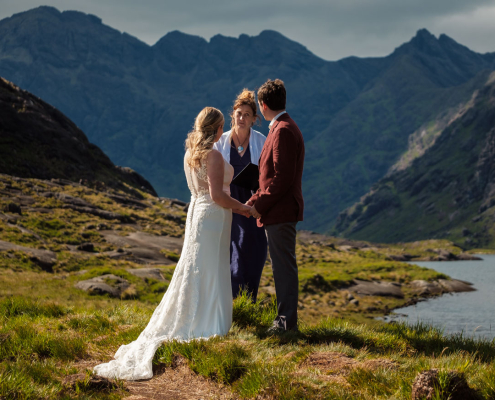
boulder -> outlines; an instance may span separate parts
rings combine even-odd
[[[404,295],[401,289],[400,284],[393,282],[385,282],[365,281],[354,279],[353,281],[354,285],[348,288],[348,290],[358,294],[364,295],[377,296],[387,296],[399,298],[404,298]]]
[[[85,291],[93,295],[99,295],[108,294],[113,297],[118,297],[131,285],[128,281],[112,274],[106,274],[93,278],[76,283],[75,286],[77,288]]]
[[[474,400],[479,398],[474,390],[468,386],[467,382],[463,374],[456,371],[443,372],[447,374],[446,387],[441,388],[439,377],[439,369],[432,369],[421,372],[416,376],[412,386],[412,400],[431,400],[439,398],[443,398],[451,400]]]
[[[165,280],[161,270],[157,268],[142,268],[138,269],[127,269],[126,271],[132,274],[133,275],[144,279],[148,278],[150,279],[154,279],[159,281],[163,281]]]
[[[93,252],[95,251],[94,244],[92,243],[83,243],[77,247],[77,251],[78,250],[86,252]]]

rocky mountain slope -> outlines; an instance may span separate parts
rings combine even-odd
[[[495,54],[478,55],[444,35],[436,38],[424,29],[388,57],[363,59],[352,57],[334,62],[322,60],[302,46],[273,31],[264,31],[259,36],[231,38],[218,35],[208,41],[178,32],[169,32],[152,47],[105,25],[97,17],[73,11],[62,13],[51,7],[41,7],[0,21],[0,72],[8,79],[42,97],[70,117],[115,163],[127,165],[146,176],[162,195],[186,199],[188,194],[181,166],[184,139],[198,111],[206,105],[217,106],[227,114],[236,94],[244,87],[255,88],[269,78],[280,77],[286,82],[289,94],[288,109],[300,126],[307,144],[304,186],[306,205],[306,221],[300,226],[326,232],[340,211],[354,202],[382,177],[407,148],[409,136],[425,122],[444,110],[466,102],[479,84],[481,71],[495,68]],[[265,121],[259,130],[267,132]]]
[[[483,87],[474,93],[472,99],[454,113],[439,116],[414,135],[410,145],[410,150],[390,174],[373,186],[371,191],[357,203],[340,214],[335,225],[335,233],[352,238],[366,238],[370,240],[385,242],[410,241],[422,238],[447,238],[467,248],[495,248],[495,230],[493,222],[495,214],[495,74],[492,73]],[[421,136],[426,140],[421,142]]]
[[[150,183],[138,174],[128,168],[116,167],[104,153],[95,145],[90,143],[84,133],[71,121],[55,108],[29,93],[0,77],[0,173],[10,174],[19,177],[49,179],[64,179],[76,182],[81,181],[90,186],[105,185],[130,192],[133,187],[157,195]]]

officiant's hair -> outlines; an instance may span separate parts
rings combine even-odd
[[[253,115],[256,119],[256,121],[260,121],[259,113],[258,115],[257,111],[257,107],[255,97],[255,92],[249,90],[245,88],[237,97],[234,103],[232,110],[230,114],[231,120],[231,129],[233,130],[235,126],[235,116],[234,118],[235,111],[243,105],[247,105],[252,109]]]
[[[221,111],[212,107],[205,107],[198,115],[195,120],[194,129],[189,133],[185,143],[186,149],[190,151],[186,162],[193,168],[199,168],[201,165],[201,161],[204,160],[213,147],[216,135],[219,127],[224,125],[225,121],[224,117]]]
[[[285,110],[286,106],[286,91],[283,80],[277,79],[273,80],[268,79],[258,90],[257,94],[259,103],[264,102],[272,111]]]

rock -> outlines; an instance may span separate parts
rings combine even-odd
[[[475,291],[476,289],[472,287],[472,284],[468,282],[452,279],[450,280],[440,279],[439,282],[440,285],[445,288],[446,291],[451,292],[464,292]]]
[[[353,298],[350,302],[350,304],[352,304],[356,306],[360,305],[359,304],[359,300],[354,298],[354,300]]]
[[[128,281],[112,274],[106,274],[93,278],[76,283],[75,286],[77,288],[86,291],[90,294],[95,295],[101,295],[108,294],[114,297],[118,297],[131,285]]]
[[[30,248],[18,245],[13,244],[9,242],[3,241],[0,240],[0,251],[5,251],[10,250],[21,251],[27,253],[30,257],[31,261],[35,263],[42,269],[47,272],[53,272],[53,267],[56,263],[56,254],[52,251]]]
[[[78,250],[86,252],[93,252],[95,251],[94,244],[92,243],[83,243],[77,247],[77,251]]]
[[[473,233],[468,229],[464,227],[462,230],[462,234],[464,237],[469,236]]]
[[[400,261],[402,262],[409,261],[409,259],[403,255],[401,254],[399,255],[388,255],[389,258],[395,261]]]
[[[439,377],[440,370],[436,369],[433,369],[421,372],[416,376],[412,386],[412,400],[432,400],[438,398],[453,400],[474,400],[479,398],[474,390],[469,387],[463,374],[455,371],[444,371],[443,373],[447,374],[446,385],[447,387],[442,388],[440,384]]]
[[[182,248],[183,239],[173,238],[169,236],[157,236],[142,232],[135,232],[131,233],[127,236],[122,236],[114,231],[100,231],[107,242],[119,247],[125,247],[126,252],[131,253],[135,257],[136,262],[144,264],[155,264],[168,265],[175,264],[164,255],[161,251],[166,248],[172,250],[179,255]]]
[[[55,196],[63,202],[67,204],[69,204],[82,207],[89,207],[94,208],[95,206],[84,200],[77,197],[75,197],[61,193],[59,193]]]
[[[404,295],[401,289],[399,284],[392,282],[383,282],[365,281],[354,279],[354,285],[348,288],[348,290],[362,295],[381,296],[387,296],[399,298],[404,298]]]
[[[179,224],[183,222],[183,217],[174,215],[169,213],[159,213],[156,215],[160,216],[166,220],[169,220]]]
[[[141,209],[144,209],[149,207],[149,205],[136,199],[129,197],[113,194],[107,194],[108,197],[117,202],[121,204],[128,205],[132,205],[137,207]]]
[[[353,300],[355,297],[350,293],[348,293],[347,298],[349,301]]]
[[[122,222],[129,222],[129,217],[120,214],[99,209],[88,207],[84,207],[78,206],[71,204],[65,204],[63,208],[68,208],[78,212],[83,213],[94,215],[100,217],[104,219],[113,220],[113,219],[118,220]]]
[[[477,290],[473,288],[471,283],[454,279],[450,280],[440,279],[441,280],[430,282],[422,280],[416,280],[411,282],[411,287],[418,290],[417,291],[420,296],[435,295],[444,293],[461,292],[466,292],[473,291]]]
[[[159,281],[163,281],[165,280],[160,269],[156,268],[141,268],[139,269],[127,269],[126,271],[130,273],[135,276],[145,279],[145,278],[154,279]]]
[[[433,249],[433,253],[434,251],[437,255],[438,254],[437,260],[440,261],[448,261],[457,260],[457,258],[455,255],[448,251],[444,249]]]
[[[434,295],[441,294],[444,292],[444,288],[437,282],[430,282],[423,280],[414,280],[416,281],[412,281],[410,285],[415,289],[417,289],[418,294],[421,296]]]
[[[15,213],[21,215],[22,215],[22,213],[21,206],[15,203],[9,203],[5,208],[5,212]]]

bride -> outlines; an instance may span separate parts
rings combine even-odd
[[[159,305],[155,310],[146,328],[134,342],[120,347],[114,356],[115,360],[96,366],[93,371],[100,376],[130,380],[148,379],[152,377],[152,359],[158,347],[165,341],[171,340],[188,341],[194,339],[204,339],[219,335],[227,335],[232,323],[232,295],[230,277],[230,235],[232,216],[232,211],[248,216],[250,207],[245,205],[230,197],[229,186],[233,176],[233,167],[225,161],[220,152],[212,149],[214,144],[223,134],[224,117],[220,111],[211,107],[206,107],[197,116],[193,131],[189,133],[186,142],[186,153],[184,159],[184,168],[191,197],[187,218],[183,250],[168,289]]]

